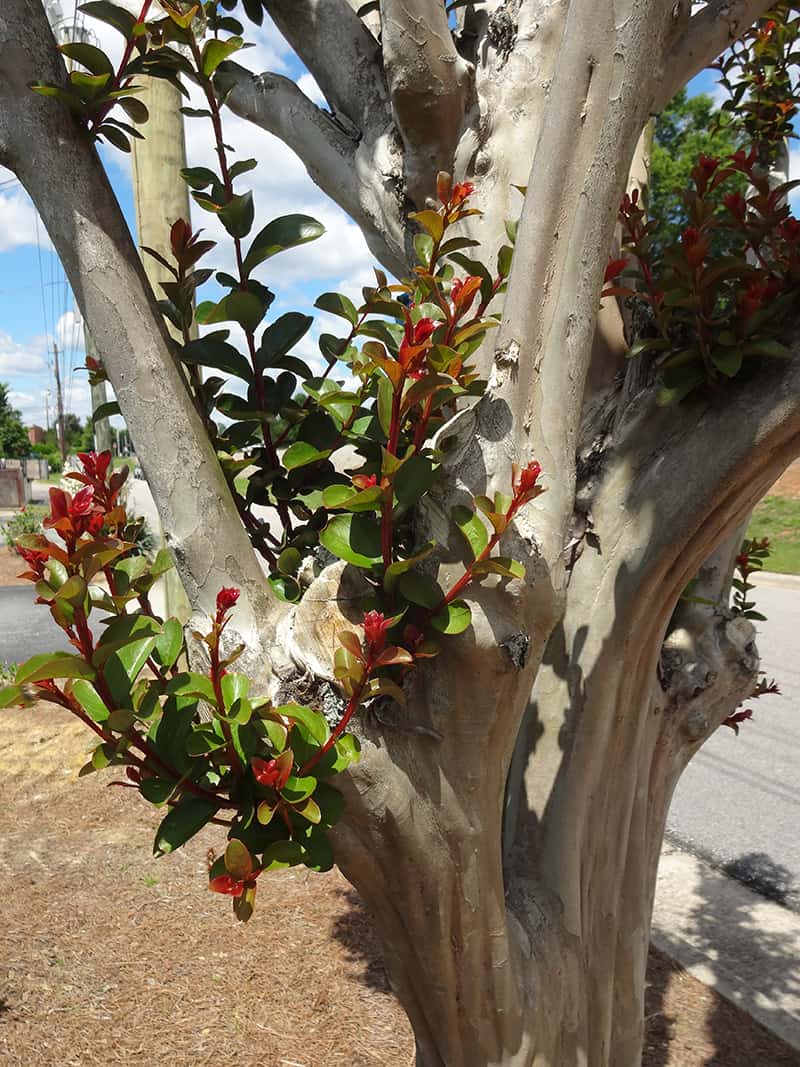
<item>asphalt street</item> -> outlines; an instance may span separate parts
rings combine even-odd
[[[800,911],[800,839],[796,831],[800,806],[800,715],[800,582],[793,587],[762,586],[756,591],[757,606],[769,619],[758,625],[763,670],[780,683],[782,693],[745,704],[753,709],[754,719],[742,725],[738,738],[731,729],[720,728],[692,762],[678,785],[668,821],[668,837],[671,843],[689,851],[774,900]],[[35,654],[70,646],[44,606],[34,604],[29,586],[0,587],[0,662],[17,662]]]
[[[728,728],[719,729],[693,759],[677,787],[668,821],[669,841],[699,856],[763,894],[800,912],[800,839],[797,832],[800,805],[800,584],[785,587],[761,585],[755,591],[756,606],[768,621],[758,623],[758,644],[764,673],[778,682],[782,693],[746,702],[744,706],[752,709],[754,718],[741,726],[738,737]]]

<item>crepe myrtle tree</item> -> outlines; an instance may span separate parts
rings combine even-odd
[[[683,2],[443,4],[436,0],[244,2],[242,15],[258,23],[266,9],[316,78],[331,110],[318,109],[286,78],[249,75],[230,59],[244,42],[236,13],[174,1],[132,15],[103,1],[86,7],[126,36],[121,65],[80,44],[61,49],[81,66],[67,75],[38,0],[5,0],[0,11],[0,160],[18,175],[39,210],[88,322],[100,357],[91,372],[110,378],[159,508],[171,553],[195,613],[187,633],[154,613],[148,591],[168,560],[132,561],[132,533],[107,456],[84,455],[77,493],[53,492],[49,537],[19,544],[40,599],[67,632],[76,651],[23,664],[3,703],[45,697],[79,715],[100,739],[88,768],[123,767],[127,785],[166,810],[155,848],[169,852],[210,821],[230,840],[210,869],[210,885],[248,919],[266,871],[300,862],[322,870],[334,859],[374,912],[390,979],[413,1025],[420,1067],[507,1065],[629,1067],[641,1062],[644,974],[657,863],[670,796],[684,766],[718,725],[747,723],[740,703],[768,686],[759,680],[748,579],[731,575],[765,547],[741,546],[741,522],[800,447],[800,375],[789,332],[797,300],[800,228],[770,178],[764,146],[753,134],[730,159],[699,158],[687,196],[688,227],[657,259],[639,188],[625,190],[637,143],[650,116],[733,40],[749,34],[749,78],[759,49],[792,46],[792,10],[750,32],[766,5],[726,0],[693,12]],[[394,284],[379,270],[360,307],[332,293],[317,303],[343,320],[341,333],[320,338],[330,369],[316,378],[290,350],[308,324],[292,313],[267,321],[272,256],[321,232],[312,219],[288,215],[252,236],[253,202],[240,180],[256,161],[234,160],[223,133],[225,102],[292,144],[317,182],[359,223],[382,266],[408,281]],[[92,142],[105,139],[124,149],[148,116],[135,95],[141,74],[194,83],[205,100],[186,114],[212,125],[218,166],[185,172],[199,207],[217,214],[231,239],[236,274],[217,272],[213,299],[193,307],[196,288],[210,280],[211,243],[175,219],[161,303],[152,291]],[[623,308],[629,325],[616,344],[595,345],[599,308]],[[711,252],[719,227],[736,237],[724,263]],[[243,352],[216,325],[242,326]],[[216,328],[194,341],[194,319]],[[337,360],[349,364],[350,384],[340,384]],[[344,444],[359,458],[334,463]]]

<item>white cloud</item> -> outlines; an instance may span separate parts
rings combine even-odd
[[[36,244],[37,239],[37,215],[32,203],[20,185],[12,185],[0,190],[0,253],[8,251],[20,246]],[[46,232],[40,222],[39,227],[39,239],[43,248],[51,248]],[[10,172],[0,170],[0,182],[4,181],[4,175]]]
[[[327,102],[319,86],[313,76],[309,72],[305,72],[297,81],[298,86],[306,96],[319,106],[327,106]]]
[[[46,364],[42,354],[40,345],[18,343],[6,331],[0,331],[0,379],[10,376],[34,373],[46,369]]]

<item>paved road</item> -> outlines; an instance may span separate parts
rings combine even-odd
[[[764,697],[744,705],[753,709],[754,719],[743,724],[738,737],[729,729],[719,729],[689,765],[677,789],[668,821],[669,840],[726,870],[756,890],[800,911],[800,838],[797,831],[800,812],[800,584],[786,587],[760,585],[755,594],[758,609],[769,618],[758,624],[762,669],[780,683],[781,695]]]
[[[63,632],[54,622],[46,605],[34,605],[32,586],[0,586],[0,662],[13,663],[19,662],[35,654],[71,647]]]

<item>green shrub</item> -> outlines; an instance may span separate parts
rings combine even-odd
[[[42,521],[48,513],[48,508],[32,506],[27,506],[22,508],[7,521],[3,528],[3,535],[6,545],[12,549],[16,540],[27,534],[42,532]]]

